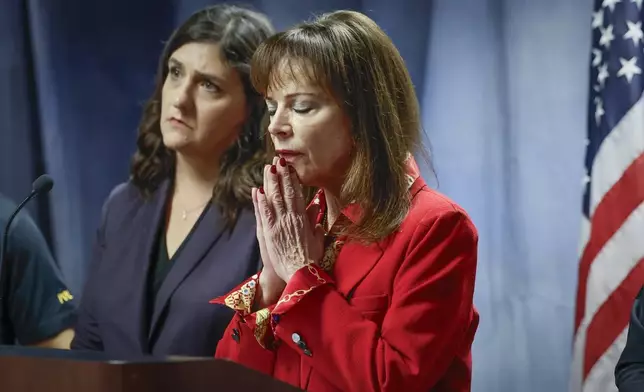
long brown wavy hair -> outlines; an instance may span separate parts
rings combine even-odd
[[[354,239],[370,242],[380,240],[397,230],[410,209],[410,199],[406,174],[406,162],[409,153],[419,152],[429,160],[428,152],[422,146],[422,128],[418,101],[411,78],[401,56],[392,41],[376,23],[365,15],[351,11],[336,11],[301,24],[273,36],[260,45],[251,62],[253,86],[264,95],[267,89],[299,77],[326,90],[337,100],[350,120],[352,137],[355,144],[352,163],[345,177],[340,197],[341,203],[358,202],[362,211],[361,221],[356,224],[345,227],[343,231]]]
[[[160,121],[162,98],[162,88],[168,73],[168,59],[177,49],[186,44],[194,42],[219,44],[224,58],[239,74],[243,84],[250,114],[236,142],[221,157],[219,176],[213,190],[212,202],[221,209],[228,228],[233,229],[241,209],[252,208],[251,189],[262,184],[263,165],[268,162],[263,132],[266,122],[266,107],[263,99],[253,87],[250,81],[250,61],[259,44],[273,34],[274,30],[269,20],[260,13],[236,6],[221,4],[203,9],[195,13],[182,24],[171,36],[167,42],[159,60],[154,92],[145,105],[138,130],[137,150],[132,159],[130,173],[132,182],[145,198],[149,198],[158,188],[162,181],[173,178],[175,167],[175,153],[164,146],[160,128]]]

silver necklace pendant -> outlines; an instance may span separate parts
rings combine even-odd
[[[191,214],[196,211],[197,211],[201,208],[204,208],[206,204],[207,205],[209,201],[208,200],[205,204],[198,206],[195,208],[188,210],[184,208],[185,209],[182,209],[181,219],[184,220],[186,220],[189,214]]]

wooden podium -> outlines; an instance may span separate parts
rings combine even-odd
[[[5,346],[0,346],[0,391],[5,392],[167,392],[173,391],[198,392],[232,391],[293,392],[301,390],[262,374],[228,361],[203,358],[174,357],[159,359],[151,357],[123,360],[111,359],[100,353]]]

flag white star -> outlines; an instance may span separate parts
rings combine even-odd
[[[638,9],[641,9],[642,7],[643,0],[631,0],[631,3],[635,3],[637,5]]]
[[[611,12],[613,12],[615,8],[616,4],[620,3],[622,1],[620,0],[603,0],[602,5],[602,7],[606,8],[607,7],[609,8]]]
[[[611,41],[615,39],[615,37],[613,33],[613,25],[610,25],[605,28],[601,27],[600,26],[601,36],[599,42],[600,45],[605,47],[608,48],[610,47]]]
[[[605,113],[601,99],[597,99],[599,100],[596,100],[596,107],[594,115],[595,115],[596,124],[599,126],[600,122],[602,117]]]
[[[600,65],[602,63],[602,59],[603,53],[600,49],[594,49],[593,47],[592,52],[593,57],[592,62],[592,66],[596,67]]]
[[[603,88],[605,81],[609,76],[608,67],[608,65],[609,64],[605,63],[598,67],[597,83],[598,81],[600,88]]]
[[[627,20],[626,22],[628,27],[628,31],[624,34],[623,38],[632,40],[635,46],[638,46],[639,42],[640,41],[644,40],[644,33],[642,30],[642,25],[641,21],[634,23]]]
[[[589,175],[587,174],[585,174],[582,179],[582,187],[585,187],[589,182],[590,184],[591,179]]]
[[[599,9],[598,11],[593,13],[591,25],[593,30],[595,29],[603,26],[604,14],[603,9]]]
[[[622,66],[617,73],[617,77],[624,76],[630,84],[635,74],[641,74],[642,72],[641,68],[636,64],[638,57],[632,57],[631,59],[627,60],[623,58],[619,59]]]

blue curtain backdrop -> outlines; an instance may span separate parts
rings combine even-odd
[[[476,301],[482,317],[474,348],[474,391],[517,392],[566,391],[571,347],[584,144],[592,0],[397,0],[325,0],[260,0],[244,2],[267,13],[279,30],[319,12],[347,8],[363,11],[375,19],[391,36],[408,64],[422,105],[425,130],[430,139],[440,189],[469,210],[480,232],[480,252]],[[50,237],[59,263],[72,288],[78,293],[84,279],[90,246],[102,203],[112,187],[127,178],[141,106],[152,90],[155,66],[164,41],[175,26],[195,10],[215,2],[202,0],[115,0],[100,2],[77,0],[3,0],[0,15],[0,191],[19,201],[29,192],[32,179],[46,171],[57,182],[51,195],[29,207]]]

